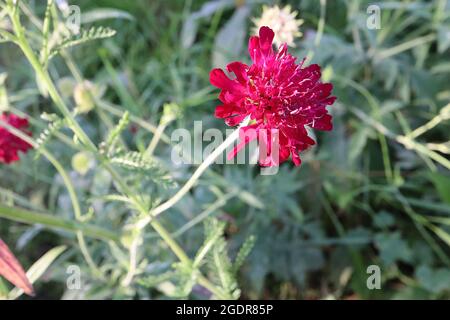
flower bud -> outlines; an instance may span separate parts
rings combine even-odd
[[[175,103],[165,103],[163,107],[163,114],[161,119],[161,123],[163,124],[167,124],[172,121],[176,119],[180,113],[180,106]]]
[[[83,152],[79,152],[72,157],[72,166],[75,171],[81,175],[85,175],[93,165],[94,163],[92,156],[89,153],[81,151]]]
[[[74,98],[77,108],[78,112],[83,113],[87,113],[92,110],[95,106],[95,100],[102,97],[106,87],[96,85],[91,82],[86,80],[81,83],[79,83],[75,86],[74,93]]]
[[[76,80],[70,77],[64,77],[60,79],[59,79],[57,83],[58,88],[61,94],[64,98],[68,98],[72,96],[74,92],[76,85]]]

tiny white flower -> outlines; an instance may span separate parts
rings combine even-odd
[[[298,12],[292,10],[290,5],[287,5],[281,9],[278,5],[271,7],[263,6],[263,12],[260,18],[252,19],[255,25],[254,34],[258,34],[259,29],[263,26],[268,26],[274,31],[275,35],[274,42],[278,46],[286,42],[288,46],[295,47],[295,43],[294,42],[295,38],[299,37],[303,34],[299,30],[300,25],[304,24],[302,19],[296,19]]]

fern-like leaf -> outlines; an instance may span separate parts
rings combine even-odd
[[[133,173],[139,174],[143,174],[146,179],[150,179],[154,182],[162,185],[166,187],[169,187],[173,185],[173,180],[169,173],[156,161],[147,157],[140,153],[135,151],[129,152],[120,152],[110,157],[111,163]]]
[[[254,246],[256,240],[255,236],[252,235],[245,240],[240,249],[235,259],[233,269],[234,273],[236,274],[240,268],[241,268]]]
[[[205,233],[206,239],[215,239],[211,249],[208,252],[205,259],[206,265],[209,269],[215,283],[216,283],[220,286],[223,293],[230,298],[238,299],[240,295],[240,289],[239,289],[233,265],[228,255],[227,248],[227,243],[224,236],[225,224],[214,218],[210,218],[205,221]]]
[[[64,39],[51,50],[48,60],[52,59],[56,55],[63,49],[76,46],[90,41],[112,37],[116,34],[116,31],[110,28],[100,27],[93,27],[87,30],[82,30],[79,34],[68,37]]]
[[[36,150],[36,160],[41,153],[42,148],[44,148],[55,134],[60,131],[62,127],[66,124],[66,121],[54,114],[42,114],[42,118],[49,121],[48,126],[41,132],[39,136],[36,140],[37,145]]]
[[[187,298],[195,285],[200,274],[199,270],[187,264],[179,262],[174,265],[174,267],[176,274],[175,281],[176,279],[177,284],[175,292],[173,293],[173,297],[178,298]]]
[[[203,259],[208,253],[215,245],[218,240],[222,237],[225,229],[225,222],[214,219],[210,219],[205,221],[205,239],[204,243],[200,249],[199,249],[197,254],[194,260],[194,266],[197,267],[201,264]]]
[[[120,136],[120,135],[127,127],[129,123],[129,113],[127,110],[123,115],[118,123],[114,128],[109,135],[107,141],[106,139],[106,144],[107,146],[111,146],[115,144]]]
[[[111,158],[111,163],[115,164],[129,170],[136,171],[142,171],[159,170],[160,168],[158,164],[154,161],[150,159],[146,158],[139,152],[132,151],[116,155]]]
[[[42,64],[43,63],[45,63],[46,58],[48,54],[48,43],[50,31],[50,27],[51,19],[52,17],[51,12],[54,2],[54,0],[48,0],[47,3],[43,25],[42,35],[43,39],[41,51],[40,56]]]
[[[221,285],[223,290],[231,297],[235,299],[238,299],[240,295],[240,290],[238,287],[236,276],[233,271],[233,267],[227,252],[227,245],[225,240],[222,236],[217,242],[215,246],[212,251],[212,260],[214,264],[212,268],[216,273]]]

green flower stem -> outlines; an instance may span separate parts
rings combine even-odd
[[[314,47],[317,49],[319,47],[323,34],[325,27],[326,12],[326,8],[327,4],[326,5],[326,0],[320,0],[320,18],[317,27],[316,35],[314,41]],[[310,62],[313,59],[314,55],[314,49],[310,49],[306,55],[306,62]]]
[[[425,146],[423,144],[419,143],[407,136],[402,135],[398,135],[392,132],[382,124],[375,120],[370,118],[364,113],[357,109],[350,109],[356,116],[369,125],[385,136],[393,140],[402,145],[407,149],[413,150],[418,153],[428,157],[439,163],[446,168],[450,170],[450,161],[444,157],[437,153],[429,149]]]
[[[13,221],[32,225],[33,224],[40,224],[47,228],[64,231],[76,234],[77,232],[81,232],[85,235],[92,238],[105,241],[110,241],[119,242],[120,240],[118,233],[99,227],[84,223],[76,222],[72,220],[64,219],[53,214],[43,213],[16,207],[7,206],[0,204],[0,217]]]
[[[227,202],[238,194],[238,191],[233,191],[228,194],[217,199],[218,200],[206,209],[197,215],[192,219],[174,232],[172,234],[173,237],[176,238],[180,236],[193,227],[204,220],[209,216],[219,211],[220,208],[226,205]]]
[[[142,229],[155,217],[170,208],[183,198],[183,197],[195,184],[208,167],[231,145],[239,138],[239,132],[241,127],[247,125],[249,121],[249,117],[247,117],[242,123],[240,127],[236,129],[227,139],[210,154],[196,170],[194,173],[186,183],[177,193],[164,203],[157,207],[151,210],[149,214],[141,220],[138,224],[138,228]]]
[[[29,44],[27,39],[26,39],[24,30],[21,24],[18,10],[15,10],[10,8],[9,13],[17,39],[16,42],[19,46],[25,55],[35,71],[39,80],[42,81],[47,89],[50,96],[60,111],[69,122],[70,126],[78,138],[90,151],[95,152],[97,147],[94,144],[78,124],[65,104],[53,83],[47,70],[44,69]]]
[[[395,46],[391,48],[385,49],[375,54],[375,58],[378,60],[382,60],[395,55],[423,44],[435,41],[437,37],[435,34],[430,34],[425,36],[419,37],[414,39]]]
[[[144,154],[147,157],[151,157],[158,144],[159,140],[160,140],[162,135],[168,124],[167,122],[160,121],[160,123],[157,128],[156,132],[155,132],[153,137]]]
[[[442,122],[450,119],[450,103],[443,108],[442,109],[440,113],[428,122],[425,124],[417,128],[406,136],[410,138],[414,139],[418,137],[426,132],[430,130]]]

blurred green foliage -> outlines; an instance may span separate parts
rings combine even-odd
[[[254,248],[237,273],[238,285],[230,279],[226,284],[233,295],[240,286],[242,298],[316,299],[379,298],[450,298],[450,161],[450,106],[450,3],[446,1],[381,1],[381,30],[368,30],[366,23],[370,1],[345,0],[323,1],[287,1],[305,21],[302,27],[303,36],[291,52],[300,59],[308,56],[321,65],[333,84],[337,102],[330,110],[333,116],[334,131],[317,134],[318,145],[302,155],[303,163],[299,168],[285,162],[275,176],[261,176],[257,167],[248,165],[214,166],[201,178],[196,188],[159,219],[176,237],[190,256],[194,258],[206,237],[220,237],[213,250],[227,253],[232,258],[218,265],[231,269],[239,249],[249,236],[255,236]],[[130,1],[101,0],[97,1],[78,1],[86,27],[101,25],[117,30],[114,37],[86,43],[69,51],[70,55],[52,58],[50,73],[61,89],[67,79],[77,82],[76,69],[81,77],[106,88],[94,110],[78,119],[96,144],[106,140],[124,112],[129,111],[131,121],[120,137],[130,150],[144,152],[153,134],[146,129],[157,126],[163,114],[163,103],[173,102],[180,107],[175,120],[167,124],[166,134],[179,127],[192,129],[194,120],[202,120],[204,128],[225,128],[224,123],[213,116],[218,94],[208,82],[209,70],[235,59],[247,61],[246,43],[251,27],[251,17],[260,15],[263,1]],[[173,278],[170,266],[177,261],[153,231],[146,230],[140,252],[137,277],[130,286],[121,286],[120,282],[127,270],[127,259],[123,250],[114,243],[88,239],[87,246],[103,277],[86,263],[72,234],[61,231],[50,231],[39,224],[27,225],[0,219],[0,236],[12,245],[21,261],[28,266],[51,248],[63,244],[69,248],[52,265],[43,279],[36,284],[39,298],[164,298],[189,294],[176,291],[189,287],[190,278]],[[48,162],[37,159],[31,152],[17,164],[0,167],[0,203],[49,212],[66,219],[73,219],[69,197],[59,176]],[[41,95],[30,67],[16,47],[6,42],[0,52],[0,73],[8,76],[1,84],[0,101],[14,112],[30,115],[34,136],[38,137],[48,125],[39,115],[53,112],[50,100]],[[96,163],[92,163],[84,176],[72,168],[70,174],[85,212],[94,211],[89,223],[114,230],[123,230],[135,218],[123,203],[106,201],[113,187],[111,177]],[[163,141],[156,146],[154,158],[158,169],[150,165],[150,175],[131,171],[129,180],[148,197],[149,204],[165,199],[189,178],[196,166],[176,166],[170,161],[171,145]],[[78,151],[67,148],[67,143],[53,134],[45,145],[67,168],[71,168],[72,158]],[[72,291],[65,288],[67,266],[77,264],[82,270],[83,290]],[[380,265],[382,277],[381,290],[369,290],[366,285],[369,265]],[[24,1],[31,14],[42,19],[46,8],[41,1]],[[200,222],[212,215],[227,224],[206,220],[216,234],[205,233]],[[195,286],[190,298],[205,298],[205,292]],[[317,28],[323,21],[323,34]]]

